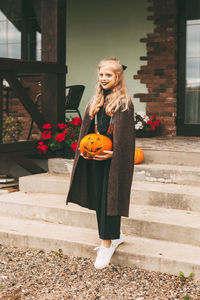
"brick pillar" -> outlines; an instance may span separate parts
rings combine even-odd
[[[139,41],[146,43],[147,51],[147,57],[139,57],[143,61],[147,61],[147,65],[141,66],[141,68],[134,77],[134,79],[140,79],[140,82],[145,84],[148,90],[148,94],[135,94],[134,97],[139,98],[141,102],[146,102],[146,111],[147,115],[157,114],[165,123],[162,131],[162,135],[171,136],[176,136],[176,126],[175,122],[176,118],[177,96],[177,7],[176,0],[147,0],[152,3],[152,6],[147,9],[153,14],[148,16],[148,20],[153,20],[155,25],[154,32],[147,34],[147,38],[144,38]]]

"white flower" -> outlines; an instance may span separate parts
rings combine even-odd
[[[135,129],[138,130],[140,129],[140,127],[138,123],[136,124],[135,125]]]
[[[139,127],[139,129],[143,129],[144,126],[143,125],[141,121],[140,121],[137,123]]]

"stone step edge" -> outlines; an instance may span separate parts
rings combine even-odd
[[[174,209],[165,208],[161,207],[154,207],[150,205],[140,205],[130,204],[130,212],[128,218],[123,217],[123,219],[132,220],[139,222],[142,222],[166,225],[184,227],[182,228],[200,229],[200,213],[196,212]],[[51,209],[65,212],[69,211],[79,213],[96,214],[93,210],[88,209],[72,203],[65,205],[65,199],[61,200],[56,199],[57,205],[49,201],[49,197],[45,195],[48,198],[44,198],[44,194],[35,194],[19,192],[16,192],[9,195],[5,195],[0,197],[0,204],[7,205],[11,205],[10,212],[12,212],[12,206],[17,205],[20,207],[33,207],[33,212],[36,207],[39,211],[42,209]],[[21,197],[17,201],[16,197]],[[35,214],[33,214],[33,218],[28,219],[34,219]],[[24,217],[27,217],[26,213]],[[19,210],[23,212],[23,210]],[[21,198],[24,197],[24,199]]]
[[[145,151],[146,150],[154,152],[165,152],[169,153],[167,152],[174,153],[185,153],[189,155],[195,153],[196,155],[196,153],[200,155],[200,151],[195,151],[193,148],[192,152],[190,149],[187,151],[180,149],[171,149],[167,148],[159,149],[153,148],[146,146],[140,146],[136,144],[136,147],[139,148],[140,148]]]
[[[133,234],[137,236],[180,243],[188,245],[200,246],[199,231],[200,233],[200,213],[188,212],[188,211],[160,208],[144,205],[130,205],[130,213],[129,218],[122,218],[122,228],[129,234]],[[19,196],[21,200],[16,201],[6,200],[10,197],[0,197],[0,210],[2,216],[11,216],[14,218],[19,218],[29,220],[45,221],[50,223],[61,224],[68,226],[78,227],[80,222],[81,222],[85,228],[92,229],[96,229],[97,227],[95,212],[93,211],[71,203],[67,207],[65,204],[64,197],[60,196],[60,201],[52,197],[44,198],[45,194],[36,194],[32,195],[19,192]],[[52,203],[55,199],[56,204]],[[28,202],[22,201],[23,196],[24,200]],[[39,197],[36,201],[35,197]]]
[[[94,258],[96,254],[93,249],[99,244],[96,231],[80,228],[74,228],[67,226],[57,225],[34,221],[35,222],[16,220],[11,222],[10,218],[0,217],[0,233],[1,243],[8,245],[21,247],[40,248],[50,251],[57,251],[58,249],[62,249],[64,254],[76,256],[80,256]],[[199,260],[200,252],[200,248],[187,245],[176,244],[176,243],[140,238],[132,236],[127,236],[125,239],[125,243],[119,246],[114,255],[111,261],[111,263],[129,266],[136,266],[148,270],[168,273],[177,275],[181,269],[187,277],[192,272],[196,273],[196,278],[200,278],[200,264]],[[39,235],[35,230],[39,228]],[[43,232],[43,230],[45,226],[46,232]],[[68,230],[72,231],[70,236]],[[8,221],[9,226],[5,227]]]
[[[200,167],[192,166],[179,165],[171,164],[157,164],[153,163],[145,164],[142,163],[140,164],[135,165],[135,168],[138,169],[144,168],[145,169],[155,169],[168,171],[172,170],[175,171],[179,170],[187,172],[189,171],[200,172]]]
[[[177,170],[177,169],[185,171],[191,171],[199,172],[200,166],[191,166],[187,165],[171,164],[167,163],[167,164],[160,163],[150,162],[149,163],[144,161],[139,164],[134,165],[134,167],[136,170],[142,168],[152,168],[168,170]],[[64,170],[62,169],[60,173],[58,172],[59,168],[53,167],[50,168],[48,172],[57,174],[71,174],[73,164],[73,160],[72,162],[68,163],[68,166],[66,166],[66,170]]]
[[[132,190],[136,189],[138,190],[143,189],[141,190],[145,191],[163,192],[181,194],[186,194],[191,195],[191,190],[198,198],[200,195],[200,186],[193,186],[185,184],[185,185],[180,184],[168,183],[161,182],[141,181],[133,179],[132,184]],[[37,174],[26,176],[20,177],[19,181],[20,191],[21,189],[22,183],[25,179],[25,181],[33,179],[36,180],[44,180],[46,181],[51,180],[55,182],[56,179],[67,184],[69,184],[70,180],[70,174],[52,173],[48,172],[48,173]],[[179,188],[178,193],[174,190]],[[140,186],[144,185],[145,189]]]
[[[188,151],[176,150],[168,149],[170,150],[164,149],[154,149],[142,147],[141,149],[143,150],[144,154],[144,163],[146,164],[153,163],[157,164],[161,164],[164,162],[167,164],[174,165],[172,164],[187,166],[199,166],[200,168],[200,159],[199,161],[200,155],[200,151]],[[187,160],[189,156],[190,160]]]
[[[155,149],[147,147],[140,147],[144,152],[144,160],[142,164],[147,164],[147,165],[152,163],[157,164],[163,164],[163,160],[167,163],[164,165],[187,166],[192,166],[196,167],[196,166],[200,167],[200,161],[199,159],[200,155],[200,151],[189,151],[191,152],[182,151],[181,149],[175,150],[169,149],[171,150],[163,149]],[[60,171],[60,173],[66,173],[71,172],[74,159],[66,159],[66,163],[64,165],[59,158],[54,158],[54,162],[51,162],[53,161],[48,162],[49,170],[57,172]],[[190,157],[190,161],[188,161],[187,157]],[[58,163],[55,163],[56,159]]]
[[[132,185],[132,190],[141,190],[149,192],[153,192],[175,194],[186,194],[191,195],[191,191],[192,192],[194,193],[196,197],[200,197],[200,186],[183,185],[179,184],[169,183],[165,184],[164,182],[155,182],[145,181],[133,180]]]
[[[122,228],[129,234],[133,234],[137,236],[174,242],[188,244],[196,246],[200,246],[199,232],[200,230],[200,213],[181,210],[154,207],[146,205],[131,205],[129,218],[122,218]],[[85,228],[93,229],[97,228],[96,220],[94,211],[88,209],[72,203],[65,207],[65,197],[63,196],[39,194],[32,194],[19,192],[11,195],[10,198],[19,195],[20,199],[17,204],[15,199],[11,200],[9,197],[0,197],[0,201],[1,215],[9,215],[15,217],[20,217],[23,219],[48,221],[47,222],[66,225],[77,227],[81,221]],[[22,201],[22,197],[24,197],[26,202]],[[37,200],[34,198],[38,197]]]

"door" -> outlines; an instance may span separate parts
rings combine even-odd
[[[200,136],[200,0],[181,0],[179,3],[179,25],[178,30],[179,34],[178,55],[178,95],[177,118],[177,131],[178,135],[193,136]]]

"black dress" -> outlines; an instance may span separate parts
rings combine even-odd
[[[103,161],[90,160],[90,168],[88,168],[89,173],[90,171],[91,184],[94,197],[94,201],[96,201],[96,212],[98,227],[99,235],[100,239],[109,240],[114,239],[118,239],[120,236],[120,232],[121,216],[107,216],[107,199],[108,181],[111,158]],[[112,141],[113,136],[107,133],[110,125],[111,118],[106,114],[103,105],[97,114],[97,129],[99,133],[108,136]]]

